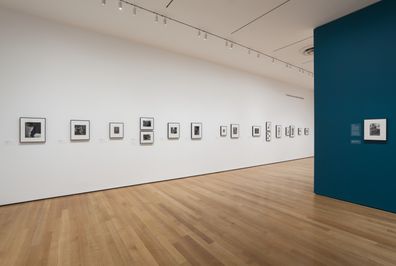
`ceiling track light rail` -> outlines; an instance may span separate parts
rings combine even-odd
[[[288,68],[290,68],[307,75],[313,77],[314,73],[310,71],[303,68],[280,59],[274,57],[265,53],[251,48],[241,43],[236,42],[228,39],[219,35],[197,27],[187,23],[174,18],[169,17],[139,5],[125,0],[120,0],[118,6],[121,11],[123,8],[123,4],[131,6],[133,9],[133,14],[136,15],[138,9],[149,13],[155,16],[155,22],[159,22],[159,16],[163,17],[163,22],[166,26],[169,21],[179,24],[197,31],[198,33],[198,37],[200,38],[203,32],[204,40],[207,40],[209,36],[219,39],[225,42],[229,49],[233,49],[235,45],[236,46],[247,50],[249,55],[253,52],[257,54],[257,59],[261,56],[271,60],[273,64],[274,63],[279,63],[283,64]],[[107,0],[101,0],[102,5],[106,5]]]

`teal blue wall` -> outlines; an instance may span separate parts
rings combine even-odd
[[[359,204],[389,211],[396,212],[396,81],[396,1],[389,1],[385,0],[315,29],[314,37],[315,41],[315,193]],[[388,141],[384,143],[371,143],[363,141],[363,137],[351,137],[351,124],[361,124],[363,132],[363,119],[388,118]]]

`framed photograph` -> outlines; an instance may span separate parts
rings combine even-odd
[[[302,128],[298,128],[298,135],[301,136],[302,134]]]
[[[140,120],[140,130],[145,131],[145,130],[150,131],[154,130],[154,118],[148,117],[141,117]]]
[[[45,143],[46,141],[46,118],[36,118],[24,117],[20,117],[19,122],[20,120],[20,143]]]
[[[227,126],[220,126],[220,136],[222,137],[226,137],[227,135]]]
[[[295,126],[291,125],[293,126],[290,126],[290,137],[293,138],[295,137]]]
[[[153,144],[154,142],[154,132],[152,131],[147,132],[143,131],[141,131],[140,134],[140,144],[144,145],[145,144]]]
[[[202,123],[194,122],[192,123],[191,124],[191,139],[202,139]]]
[[[266,122],[266,131],[271,131],[271,122]]]
[[[236,139],[239,138],[240,135],[239,124],[231,124],[230,129],[231,127],[231,137],[232,139]]]
[[[276,125],[275,128],[276,133],[274,134],[276,134],[276,138],[281,138],[282,136],[282,129],[281,125]]]
[[[123,139],[124,137],[124,123],[118,122],[110,122],[109,125],[109,138],[112,139]]]
[[[309,134],[309,128],[305,128],[304,130],[304,134],[308,136]]]
[[[364,140],[371,141],[387,141],[387,119],[366,119],[368,120],[364,120]]]
[[[271,141],[271,133],[272,132],[268,131],[266,133],[266,141],[269,142]]]
[[[180,123],[173,122],[169,122],[171,123],[168,123],[168,139],[179,139],[180,137]]]
[[[252,136],[255,137],[260,137],[261,135],[261,127],[259,126],[252,126]]]
[[[70,120],[70,140],[75,141],[89,141],[90,139],[90,121],[88,120]]]
[[[285,127],[285,136],[290,136],[290,126],[286,126],[288,127]]]

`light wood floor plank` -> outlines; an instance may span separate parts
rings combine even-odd
[[[313,191],[313,158],[215,174],[104,191],[57,198],[0,207],[0,265],[144,265],[331,265],[396,265],[396,215],[389,213],[315,195]]]

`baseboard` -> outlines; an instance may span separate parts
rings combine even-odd
[[[118,189],[137,186],[165,182],[182,179],[192,178],[207,175],[211,175],[235,171],[242,170],[259,167],[272,165],[307,159],[315,157],[313,156],[305,157],[294,159],[279,161],[263,164],[261,164],[245,167],[234,168],[220,171],[203,173],[195,175],[185,176],[172,178],[161,180],[134,184],[122,186],[111,187],[103,189],[94,190],[75,193],[56,196],[30,200],[25,201],[17,202],[1,205],[0,206],[1,207],[13,205],[30,203],[32,202],[60,198],[65,197],[85,194],[98,192]]]

